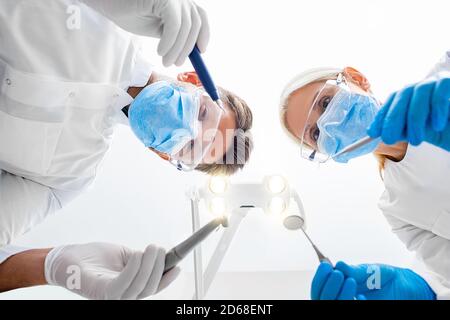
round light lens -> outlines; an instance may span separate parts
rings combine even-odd
[[[276,197],[272,199],[271,200],[268,208],[270,213],[274,215],[278,215],[282,214],[285,210],[286,209],[286,205],[285,201],[281,198],[280,197]]]
[[[226,192],[227,186],[227,181],[225,178],[221,177],[212,177],[210,180],[209,187],[211,192],[215,194],[222,194]]]
[[[274,177],[270,177],[268,181],[268,188],[271,193],[275,194],[279,194],[283,192],[286,188],[286,182],[284,178],[280,176],[272,176]]]
[[[210,205],[210,211],[213,215],[218,217],[221,216],[225,216],[226,212],[226,208],[225,201],[223,198],[215,198],[211,200]]]

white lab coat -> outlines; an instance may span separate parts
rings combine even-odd
[[[109,148],[115,124],[127,119],[120,110],[132,101],[126,90],[131,86],[144,87],[151,75],[152,67],[142,55],[138,38],[122,29],[86,5],[69,0],[1,0],[0,6],[0,262],[22,249],[8,246],[16,236],[21,235],[72,200],[93,182],[100,164]],[[80,29],[73,28],[73,6],[74,2],[80,10]]]
[[[421,263],[412,268],[424,278],[425,278],[436,293],[439,299],[450,299],[450,153],[428,144],[424,144],[419,147],[409,147],[405,159],[398,163],[387,161],[384,176],[386,189],[380,200],[379,206],[391,225],[394,233],[404,242],[408,249],[415,252]],[[450,50],[439,64],[435,66],[429,76],[434,77],[450,76]]]

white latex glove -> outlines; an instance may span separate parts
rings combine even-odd
[[[205,11],[191,0],[80,0],[108,18],[124,29],[135,34],[151,37],[159,38],[158,54],[163,57],[163,65],[170,66],[175,63],[178,66],[182,65],[197,43],[201,52],[205,51],[209,41],[209,25],[207,16]]]
[[[132,250],[123,246],[104,243],[91,243],[82,245],[73,245],[58,247],[49,252],[45,261],[45,277],[49,284],[63,287],[77,294],[90,299],[142,299],[155,294],[167,287],[179,275],[180,269],[176,268],[163,275],[165,256],[165,250],[154,245],[149,245],[144,252]]]

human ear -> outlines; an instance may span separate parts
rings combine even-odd
[[[150,148],[148,149],[152,151],[155,153],[162,159],[166,161],[169,161],[170,160],[170,156],[164,153],[162,153],[154,149]]]
[[[177,77],[177,79],[178,81],[192,84],[197,87],[202,86],[202,84],[196,72],[183,72],[185,73],[180,73]]]
[[[371,85],[367,78],[359,71],[352,67],[346,67],[343,72],[346,79],[353,83],[359,87],[366,92],[370,92],[371,86]]]

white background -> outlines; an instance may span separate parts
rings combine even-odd
[[[402,266],[408,264],[412,256],[392,234],[377,206],[377,201],[383,190],[375,159],[369,156],[353,161],[347,166],[331,164],[319,168],[301,159],[297,148],[282,135],[278,119],[279,96],[285,83],[297,73],[307,68],[321,66],[353,66],[366,74],[379,98],[384,100],[390,92],[422,79],[449,47],[450,5],[449,0],[403,1],[318,0],[312,1],[225,0],[221,1],[199,1],[209,14],[212,35],[210,46],[205,58],[217,83],[244,97],[255,112],[254,133],[256,148],[249,167],[236,177],[234,181],[259,179],[267,174],[280,173],[286,176],[301,195],[306,208],[309,234],[333,261],[342,260],[350,263],[381,262]],[[202,181],[202,177],[181,174],[142,147],[127,128],[120,127],[94,187],[58,214],[17,241],[33,248],[94,241],[114,242],[138,249],[153,242],[169,248],[190,234],[189,206],[184,197],[185,189],[194,182]],[[312,271],[318,266],[312,250],[300,233],[290,233],[262,214],[255,211],[244,224],[223,264],[222,271]],[[77,298],[61,289],[45,287],[22,290],[0,295],[0,298]],[[149,55],[159,71],[172,75],[193,69],[187,64],[182,68],[163,69],[155,52],[157,41],[149,40]],[[306,297],[309,283],[287,283],[293,292],[298,288],[300,297]],[[186,287],[183,275],[175,286],[182,287],[190,294],[193,287]],[[271,288],[269,279],[267,289],[276,299],[279,287]],[[181,294],[173,289],[163,297],[176,298]],[[192,270],[190,259],[184,265],[184,270]],[[215,238],[205,245],[211,250]],[[234,287],[239,291],[239,282]]]

